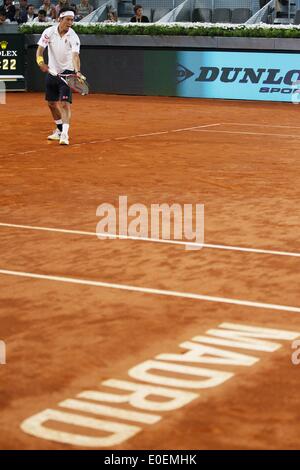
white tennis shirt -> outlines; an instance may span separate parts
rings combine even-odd
[[[72,59],[72,53],[76,52],[79,53],[80,49],[80,41],[78,36],[72,28],[71,28],[61,37],[58,31],[58,24],[45,29],[38,43],[38,45],[48,49],[48,59],[49,72],[54,75],[61,73],[65,70],[74,70],[74,67]]]

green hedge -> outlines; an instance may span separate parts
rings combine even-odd
[[[113,25],[107,24],[81,25],[77,23],[72,28],[79,34],[114,35],[144,35],[191,36],[245,37],[266,38],[300,38],[300,28],[295,27],[263,26],[257,26],[253,25],[249,26],[210,26],[192,25],[188,27],[185,25],[176,24],[168,26],[155,24],[146,26],[140,25]],[[26,34],[41,34],[45,28],[45,25],[35,25],[31,26],[25,24],[20,27],[20,31]]]

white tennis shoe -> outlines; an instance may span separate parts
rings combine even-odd
[[[59,141],[61,136],[61,131],[59,129],[55,129],[52,134],[48,136],[48,140],[55,141]]]
[[[69,138],[67,134],[63,133],[61,133],[59,144],[62,145],[69,145]]]

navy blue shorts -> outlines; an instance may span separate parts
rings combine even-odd
[[[72,103],[72,91],[69,86],[65,83],[59,77],[51,75],[52,74],[47,74],[46,79],[46,90],[45,99],[48,101],[54,101],[52,102],[63,101]],[[66,70],[62,74],[70,74],[74,73],[74,71]]]

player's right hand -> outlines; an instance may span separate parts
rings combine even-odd
[[[82,83],[85,79],[86,81],[86,78],[82,73],[78,71],[77,73],[76,71],[76,75],[80,81],[81,79]]]

